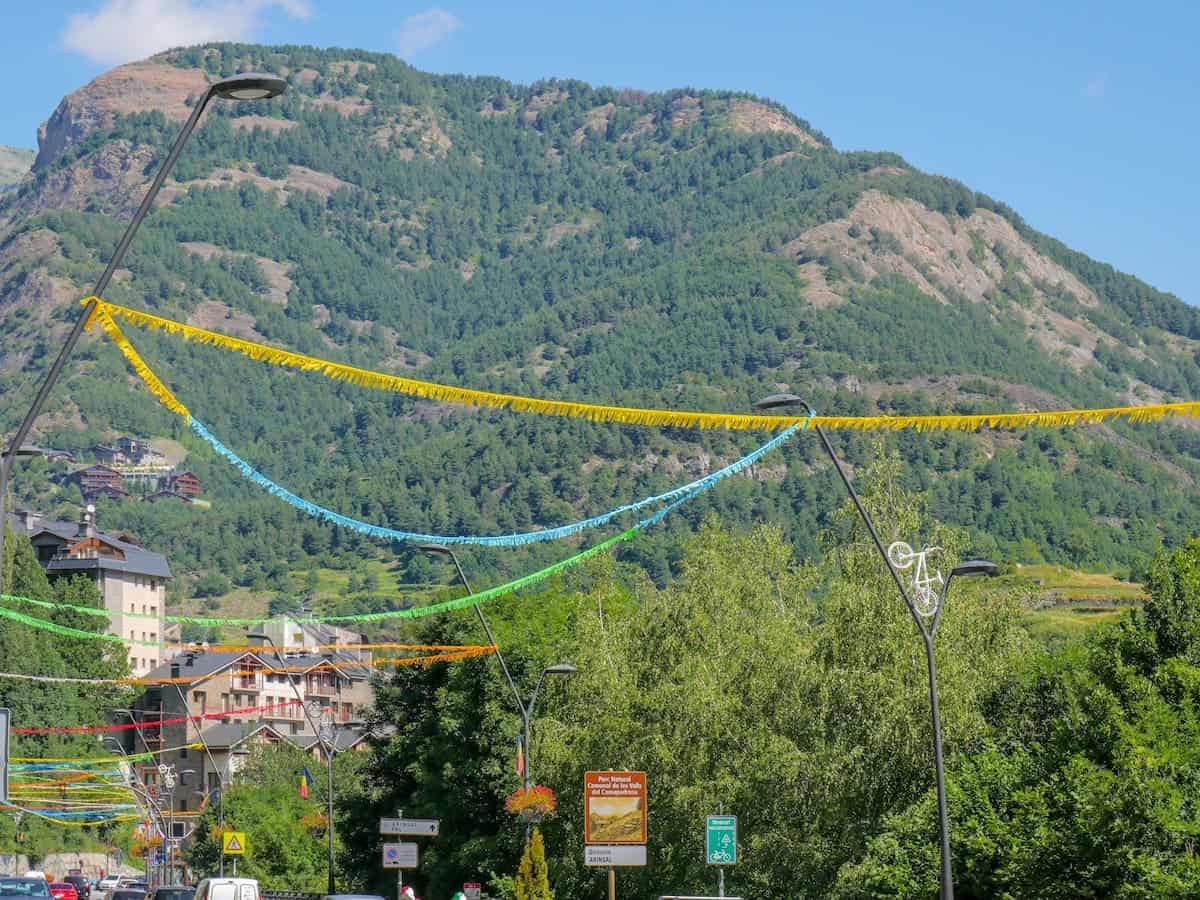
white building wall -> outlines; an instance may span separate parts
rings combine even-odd
[[[122,638],[128,653],[132,673],[136,676],[143,676],[166,659],[164,630],[165,626],[165,581],[160,578],[125,572],[105,571],[100,588],[106,608],[111,615],[109,632]]]

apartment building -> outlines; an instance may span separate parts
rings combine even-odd
[[[307,652],[300,648],[275,654],[269,647],[264,651],[186,651],[150,672],[148,677],[179,680],[150,687],[129,713],[136,721],[150,724],[126,736],[126,752],[155,752],[154,760],[140,765],[138,774],[152,790],[163,790],[158,766],[174,766],[178,779],[173,801],[176,812],[196,811],[210,792],[231,779],[255,744],[288,741],[310,752],[318,762],[326,759],[327,749],[312,725],[332,727],[335,752],[366,747],[359,721],[374,700],[369,654],[364,661],[356,651]],[[296,702],[298,692],[308,710]],[[362,635],[347,633],[359,642]]]
[[[113,534],[98,531],[94,507],[88,505],[77,523],[47,520],[32,511],[20,510],[7,516],[10,529],[29,538],[40,563],[50,579],[84,574],[95,582],[110,616],[108,632],[120,636],[127,650],[133,675],[145,676],[164,659],[165,604],[166,584],[172,576],[166,557],[145,548],[127,533]]]

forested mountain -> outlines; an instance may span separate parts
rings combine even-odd
[[[952,180],[919,172],[893,153],[840,152],[815,128],[772,102],[741,94],[686,90],[652,94],[555,80],[522,87],[494,78],[427,75],[388,55],[346,50],[220,44],[174,51],[112,71],[64,100],[42,128],[33,174],[0,198],[0,417],[12,428],[205,81],[244,70],[283,74],[290,90],[275,101],[211,105],[112,284],[108,299],[222,331],[372,368],[483,389],[618,404],[746,412],[756,398],[787,387],[828,413],[1015,410],[1189,399],[1200,393],[1200,317],[1191,307],[1029,228],[1013,210]],[[397,527],[449,533],[492,533],[560,524],[702,475],[757,445],[754,436],[631,428],[441,406],[292,373],[130,328],[129,335],[197,417],[237,452],[294,492],[346,514]],[[1016,561],[1055,560],[1141,573],[1154,550],[1200,532],[1200,434],[1183,422],[1046,431],[898,435],[909,487],[929,491],[935,518],[967,528],[977,553]],[[343,567],[375,548],[370,541],[307,519],[259,491],[201,445],[135,381],[106,337],[84,340],[39,425],[39,443],[78,450],[118,433],[181,440],[213,506],[101,504],[100,520],[170,554],[178,573],[215,572],[255,589],[289,589],[289,572],[313,562]],[[625,553],[662,583],[678,558],[679,535],[714,510],[728,523],[778,522],[803,558],[841,496],[816,443],[803,434],[751,471],[698,498]],[[517,573],[569,552],[562,544],[463,554],[479,580]],[[17,497],[48,509],[80,500],[77,489],[52,487],[45,462],[20,465]],[[856,467],[874,452],[869,438],[838,435],[839,447]],[[431,563],[401,552],[404,581],[427,581]]]

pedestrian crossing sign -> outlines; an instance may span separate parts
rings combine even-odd
[[[244,855],[246,846],[246,837],[244,832],[233,832],[225,832],[222,836],[222,853],[228,855]]]

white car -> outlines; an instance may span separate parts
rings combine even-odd
[[[262,900],[257,880],[245,878],[212,878],[202,880],[196,889],[194,900]]]
[[[114,875],[108,875],[100,880],[97,886],[97,891],[103,893],[111,892],[120,884],[122,876]]]

